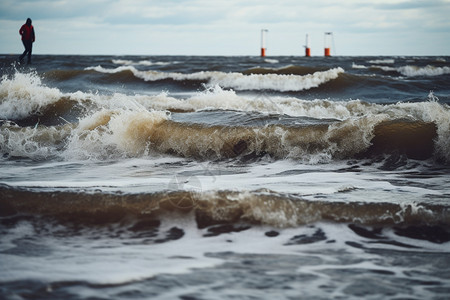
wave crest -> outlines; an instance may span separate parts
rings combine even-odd
[[[217,85],[227,88],[232,88],[238,90],[272,90],[285,92],[286,91],[299,91],[306,90],[317,87],[322,84],[338,78],[339,74],[344,73],[343,69],[339,67],[324,71],[318,71],[312,74],[304,75],[270,74],[251,74],[247,75],[235,72],[227,73],[216,71],[205,71],[188,74],[168,72],[168,73],[153,71],[140,71],[132,66],[121,66],[114,69],[107,69],[100,66],[86,68],[86,70],[92,70],[103,73],[113,74],[123,72],[130,72],[136,77],[148,81],[169,80],[182,81],[201,81],[205,82],[209,85]]]
[[[291,227],[323,221],[341,223],[355,223],[369,225],[391,225],[450,224],[449,209],[445,206],[411,203],[398,204],[385,202],[375,203],[360,202],[352,203],[344,202],[310,201],[265,190],[244,192],[222,191],[201,193],[186,191],[162,192],[150,194],[118,194],[96,193],[62,192],[36,192],[0,186],[0,194],[4,196],[0,200],[1,214],[5,216],[20,213],[30,213],[48,216],[78,223],[108,224],[128,219],[132,216],[144,218],[149,217],[157,218],[170,217],[167,212],[185,213],[194,213],[198,227],[202,228],[216,224],[232,223],[238,223],[242,222],[280,227]]]
[[[66,147],[64,154],[67,158],[96,159],[108,159],[116,157],[132,157],[141,156],[147,154],[147,145],[151,142],[149,138],[160,124],[164,121],[170,118],[165,111],[151,111],[141,110],[137,111],[125,110],[108,110],[104,109],[89,116],[81,120],[78,125],[72,132]]]
[[[445,66],[443,67],[437,67],[429,65],[428,65],[424,67],[410,66],[406,66],[398,68],[398,71],[405,76],[409,77],[422,76],[437,76],[446,74],[450,74],[450,67]]]
[[[43,85],[39,76],[35,73],[24,73],[16,72],[11,79],[6,75],[1,78],[0,89],[0,118],[9,120],[22,119],[32,114],[41,113],[43,109],[49,105],[57,102],[64,95],[56,88],[50,88]]]
[[[423,67],[410,65],[399,67],[388,66],[378,65],[379,64],[369,66],[361,65],[353,63],[352,66],[353,69],[362,69],[381,70],[385,72],[391,72],[396,73],[403,76],[410,77],[414,77],[423,76],[428,77],[439,76],[443,75],[450,74],[450,67],[444,66],[445,67],[440,67],[429,65]],[[381,63],[381,61],[378,62]]]

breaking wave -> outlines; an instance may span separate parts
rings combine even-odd
[[[174,98],[164,93],[157,95],[127,95],[121,94],[103,95],[79,92],[67,93],[44,86],[37,75],[16,73],[12,78],[3,77],[0,86],[1,113],[0,134],[0,150],[2,155],[43,159],[50,157],[93,159],[106,159],[118,157],[132,157],[158,154],[168,154],[199,159],[220,159],[238,157],[257,157],[268,155],[277,159],[289,158],[315,163],[338,159],[395,152],[416,159],[438,158],[450,162],[450,108],[445,104],[440,104],[434,95],[426,101],[414,103],[400,103],[385,105],[371,104],[358,100],[343,101],[313,100],[302,100],[294,97],[237,95],[233,90],[224,90],[217,85],[185,99]],[[195,121],[189,112],[197,112],[199,117]],[[202,114],[209,116],[205,119],[201,118]],[[238,117],[240,122],[233,122]]]
[[[398,204],[390,202],[373,203],[369,202],[358,203],[317,201],[310,201],[265,190],[249,192],[217,191],[213,192],[169,191],[150,194],[127,194],[89,193],[64,191],[38,192],[4,186],[0,186],[0,192],[4,197],[0,203],[2,216],[13,215],[17,213],[30,213],[59,218],[68,221],[75,221],[79,223],[93,222],[97,224],[119,222],[131,216],[161,218],[171,212],[182,213],[193,213],[199,228],[213,225],[226,223],[237,224],[241,222],[279,227],[290,227],[324,221],[365,224],[363,225],[421,225],[450,224],[450,213],[448,207],[423,203]]]
[[[59,101],[64,96],[57,88],[49,88],[43,85],[39,76],[34,73],[24,73],[16,72],[10,80],[5,74],[1,79],[0,88],[0,119],[18,119],[26,117],[31,114],[40,112],[47,107]]]
[[[429,65],[428,65],[424,67],[410,66],[406,66],[398,68],[398,71],[405,76],[409,77],[422,76],[437,76],[446,74],[450,74],[450,67],[437,67]]]
[[[134,65],[151,66],[157,65],[158,66],[163,66],[175,63],[173,62],[155,62],[147,60],[143,60],[137,61],[121,59],[113,59],[112,62],[113,64],[130,66]]]
[[[259,116],[261,125],[237,126],[221,124],[212,125],[197,123],[176,122],[166,111],[128,110],[114,110],[104,109],[82,119],[78,123],[54,126],[21,127],[6,121],[0,126],[0,149],[2,155],[43,159],[54,156],[64,157],[68,159],[108,159],[120,157],[138,157],[157,154],[167,154],[203,160],[211,160],[241,157],[259,157],[267,155],[276,159],[284,159],[288,158],[313,163],[324,162],[334,159],[348,159],[362,156],[395,153],[403,154],[416,159],[426,159],[434,156],[448,159],[448,135],[439,137],[440,130],[435,123],[429,122],[397,119],[391,120],[385,115],[347,119],[343,121],[334,120],[314,121],[302,118],[298,118],[298,125],[269,124],[264,116]],[[251,114],[243,118],[256,119],[257,115]],[[224,112],[214,112],[219,116]]]
[[[374,60],[370,60],[367,62],[374,64],[394,64],[395,62],[395,60],[393,59],[378,59]]]
[[[154,153],[170,154],[201,159],[218,159],[247,156],[257,157],[267,155],[277,159],[291,158],[314,162],[322,162],[332,159],[351,158],[361,154],[388,153],[395,152],[419,159],[434,157],[450,162],[450,110],[448,105],[439,103],[434,94],[426,101],[414,103],[399,103],[387,105],[371,104],[358,100],[343,101],[313,100],[303,100],[293,97],[271,96],[242,96],[231,90],[224,90],[217,85],[184,99],[175,98],[163,93],[156,95],[126,95],[118,93],[106,95],[79,92],[63,94],[59,89],[46,87],[35,73],[25,74],[17,73],[11,78],[3,77],[0,86],[0,101],[2,123],[0,123],[0,151],[3,156],[28,157],[38,159],[54,156],[105,159],[114,157],[150,155]],[[196,120],[180,117],[190,112],[198,112],[200,118]],[[201,119],[202,114],[209,114],[205,121]],[[237,125],[232,121],[240,118]],[[232,75],[218,72],[226,77]],[[293,76],[301,79],[305,76]]]
[[[292,91],[299,91],[306,90],[317,87],[325,83],[338,78],[339,74],[344,73],[343,69],[339,67],[325,71],[320,71],[310,74],[301,76],[297,75],[277,74],[251,74],[247,75],[235,72],[227,73],[215,71],[205,71],[188,74],[168,72],[148,71],[140,71],[132,66],[123,66],[113,69],[109,69],[99,66],[95,67],[89,67],[85,70],[92,70],[103,73],[113,74],[123,72],[130,72],[136,77],[148,81],[170,80],[181,81],[201,81],[206,83],[211,86],[217,85],[227,88],[232,88],[238,90],[257,90]]]
[[[385,72],[394,72],[400,75],[408,77],[414,77],[423,76],[427,77],[445,75],[450,73],[450,67],[445,66],[443,67],[439,67],[428,65],[424,67],[414,66],[409,65],[400,67],[387,66],[379,65],[382,61],[377,61],[378,64],[373,65],[369,66],[361,65],[353,63],[352,66],[353,69],[362,69],[381,70]]]

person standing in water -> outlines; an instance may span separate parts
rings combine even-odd
[[[35,39],[35,34],[34,29],[32,25],[32,20],[29,18],[27,18],[26,23],[20,28],[19,32],[21,36],[22,41],[25,48],[25,50],[21,56],[19,58],[20,63],[27,54],[28,56],[27,64],[31,64],[32,44],[34,43]]]

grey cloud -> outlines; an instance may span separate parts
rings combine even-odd
[[[420,1],[414,0],[416,1],[406,1],[399,3],[387,3],[375,5],[372,7],[384,10],[394,10],[415,9],[422,9],[426,8],[443,7],[448,9],[449,5],[448,1],[438,0],[430,0]]]
[[[7,20],[24,20],[29,17],[33,19],[40,20],[63,19],[92,16],[98,16],[107,6],[108,0],[93,0],[88,2],[80,1],[50,1],[46,0],[42,1],[24,1],[2,0],[0,6],[0,18]]]

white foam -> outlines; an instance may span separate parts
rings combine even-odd
[[[0,271],[0,281],[37,280],[48,283],[77,281],[92,284],[127,284],[165,274],[184,274],[206,268],[213,268],[227,262],[227,254],[222,258],[215,258],[208,254],[223,254],[226,250],[233,260],[240,254],[250,254],[249,259],[258,255],[268,255],[267,259],[271,259],[275,256],[287,255],[300,261],[314,259],[309,263],[292,265],[295,274],[305,274],[314,275],[315,281],[308,281],[309,287],[306,293],[321,293],[325,296],[323,284],[333,284],[326,271],[341,269],[348,270],[375,270],[396,272],[396,276],[407,276],[405,271],[414,269],[413,265],[392,267],[389,263],[392,257],[383,258],[380,253],[349,247],[348,241],[363,244],[366,248],[391,249],[402,252],[404,248],[384,243],[373,243],[373,239],[365,238],[357,235],[344,224],[330,224],[318,223],[313,227],[304,227],[277,229],[278,236],[266,237],[265,232],[275,230],[271,227],[255,226],[242,232],[232,232],[204,238],[205,230],[199,230],[189,215],[185,217],[171,215],[163,219],[159,232],[165,232],[173,227],[182,228],[185,235],[180,239],[163,243],[149,244],[144,242],[145,238],[111,237],[94,228],[92,232],[86,230],[77,236],[51,235],[60,228],[44,228],[50,233],[39,236],[39,248],[40,256],[0,253],[2,264]],[[396,235],[390,229],[383,229],[383,238],[417,246],[419,248],[409,248],[405,255],[411,255],[411,252],[430,253],[448,252],[448,245],[438,245],[425,241],[413,240]],[[16,230],[10,230],[1,236],[1,244],[11,249],[8,240],[28,240],[28,247],[36,247],[38,241],[32,232],[19,230],[25,226],[20,224]],[[319,229],[326,239],[312,243],[285,245],[295,236],[313,236]],[[288,272],[289,270],[272,266],[265,270],[266,274],[276,276],[278,272]],[[173,287],[167,293],[187,292],[183,285],[180,291]],[[107,230],[115,230],[112,226]],[[339,284],[347,284],[345,280]],[[83,289],[77,293],[84,293]]]
[[[375,65],[366,66],[364,65],[360,65],[353,63],[352,64],[352,68],[355,69],[380,69],[387,72],[393,71],[397,71],[397,69],[393,67],[389,66]]]
[[[115,64],[120,65],[132,66],[133,65],[152,66],[156,65],[161,66],[169,65],[170,64],[174,62],[155,62],[148,60],[141,60],[136,62],[136,61],[120,59],[114,59],[111,61]]]
[[[437,76],[446,74],[450,74],[450,67],[444,66],[446,67],[437,67],[429,65],[428,65],[424,67],[412,66],[408,65],[410,66],[405,66],[398,68],[398,71],[405,76],[409,77],[422,76]]]
[[[187,74],[179,73],[168,73],[153,71],[140,71],[132,66],[123,66],[113,69],[107,69],[100,66],[85,68],[88,70],[94,70],[98,72],[109,73],[115,73],[125,71],[130,71],[138,78],[148,81],[154,81],[167,79],[171,79],[179,81],[188,80],[194,80],[207,81],[210,86],[218,85],[222,87],[231,88],[238,90],[261,90],[296,91],[307,90],[313,88],[337,78],[339,74],[344,73],[343,69],[339,67],[325,71],[320,71],[310,74],[301,76],[299,75],[259,74],[244,75],[244,74],[235,72],[227,73],[216,71],[205,71]]]
[[[268,63],[274,64],[279,63],[279,60],[275,59],[265,59],[264,61]]]
[[[378,68],[382,70],[387,72],[396,71],[397,69],[393,67],[389,66],[372,66],[370,67],[377,68]]]
[[[259,74],[243,75],[239,73],[232,73],[225,76],[215,76],[211,78],[211,83],[213,83],[240,90],[244,90],[248,89],[255,90],[263,90],[292,91],[296,91],[307,90],[313,88],[337,78],[340,74],[345,72],[342,68],[329,69],[331,70],[300,76],[300,75]]]
[[[332,118],[342,120],[352,117],[360,117],[365,115],[369,112],[375,113],[379,110],[384,109],[381,105],[367,103],[359,100],[341,101],[334,101],[317,99],[315,100],[304,100],[292,97],[270,96],[264,94],[256,95],[239,95],[233,90],[227,90],[215,85],[202,92],[199,92],[185,99],[177,99],[165,93],[161,93],[153,96],[141,95],[130,96],[117,93],[110,97],[93,97],[92,99],[101,103],[105,106],[113,108],[112,104],[118,104],[113,107],[122,107],[129,103],[135,102],[148,109],[163,110],[191,110],[198,111],[208,109],[216,109],[246,111],[253,111],[262,113],[277,114],[284,114],[292,116],[303,116],[317,118]]]
[[[363,65],[361,65],[355,64],[354,61],[352,64],[352,68],[355,69],[368,69],[368,67]]]
[[[394,64],[395,62],[395,60],[393,59],[379,59],[375,60],[370,60],[367,62],[374,64]]]
[[[71,129],[70,125],[55,127],[49,127],[45,128],[41,127],[28,127],[22,128],[10,125],[0,127],[0,149],[2,150],[2,154],[15,157],[24,157],[34,159],[44,159],[60,155],[59,146],[61,142],[66,136],[70,134]]]
[[[384,71],[389,72],[395,71],[398,72],[404,76],[408,77],[425,76],[439,76],[441,75],[450,74],[450,67],[445,66],[443,67],[439,67],[428,65],[424,67],[410,65],[399,67],[387,66],[379,65],[385,63],[387,64],[394,63],[394,61],[386,60],[368,61],[375,64],[370,66],[360,65],[353,63],[352,66],[353,69],[380,69]]]
[[[120,109],[116,110],[103,109],[91,115],[86,117],[79,122],[78,127],[74,129],[67,144],[65,155],[68,158],[79,158],[100,159],[111,158],[115,156],[122,157],[143,155],[147,152],[148,137],[151,133],[153,127],[165,120],[169,119],[169,115],[163,111],[148,111],[143,109],[137,110]]]
[[[187,236],[181,240],[168,243],[149,245],[142,243],[138,245],[123,245],[124,240],[103,237],[101,240],[91,239],[86,240],[74,238],[64,238],[60,241],[51,237],[43,237],[39,242],[51,251],[51,264],[46,256],[40,257],[27,257],[24,264],[24,258],[20,256],[0,254],[2,258],[2,272],[0,272],[0,279],[16,280],[20,279],[54,281],[64,280],[85,281],[102,284],[117,284],[150,278],[158,274],[178,274],[187,273],[192,268],[201,268],[212,267],[222,262],[220,260],[204,256],[205,246],[209,241],[201,238],[192,224],[188,224],[179,219],[181,229],[188,226]],[[161,224],[161,231],[178,225],[176,218],[170,225]],[[191,257],[188,259],[177,259],[173,257]],[[206,240],[200,244],[199,241]],[[134,239],[130,239],[131,244]]]
[[[49,104],[57,102],[63,95],[57,88],[50,88],[43,85],[39,76],[35,73],[24,73],[16,72],[12,78],[8,78],[6,75],[2,77],[0,85],[0,118],[7,119],[19,119],[24,118],[33,113],[38,113]]]
[[[135,63],[131,60],[118,59],[114,59],[113,58],[112,63],[120,65],[131,65]]]

